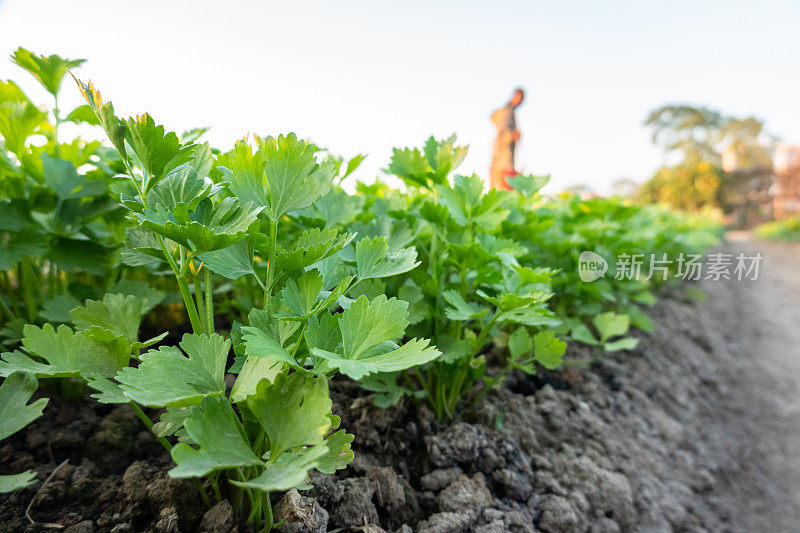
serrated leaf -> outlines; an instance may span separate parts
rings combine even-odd
[[[278,374],[272,382],[265,379],[258,384],[256,394],[247,398],[246,405],[258,421],[268,437],[270,445],[269,457],[271,464],[275,462],[284,451],[303,446],[315,445],[321,443],[331,426],[331,408],[332,404],[329,394],[327,380],[323,377],[314,377],[302,372]]]
[[[235,280],[247,275],[257,276],[253,264],[253,247],[249,239],[246,238],[230,246],[221,249],[203,253],[198,255],[199,259],[204,262],[205,267],[210,269],[213,272],[229,279]]]
[[[328,452],[328,447],[326,443],[321,443],[296,453],[286,453],[281,455],[275,463],[267,464],[265,470],[257,477],[247,481],[240,481],[230,480],[235,486],[251,488],[263,491],[267,493],[273,491],[286,491],[293,488],[304,489],[310,488],[308,481],[308,471],[318,466],[319,461],[323,459]]]
[[[264,358],[272,362],[286,363],[295,368],[300,368],[297,362],[291,354],[284,348],[279,340],[275,338],[273,334],[260,328],[251,326],[245,326],[241,328],[242,330],[242,339],[245,344],[245,349],[248,356],[252,356]]]
[[[161,438],[175,435],[184,425],[185,421],[192,413],[194,405],[187,407],[167,407],[159,417],[159,421],[153,424],[152,431],[154,435]]]
[[[147,195],[147,203],[149,207],[163,206],[167,211],[171,211],[179,204],[186,204],[189,210],[195,210],[201,201],[219,191],[220,187],[215,185],[209,180],[199,176],[196,170],[188,165],[177,169],[169,174],[157,183],[153,187]]]
[[[624,350],[629,350],[633,349],[638,345],[639,339],[632,337],[626,337],[612,342],[608,342],[604,344],[604,350],[610,352]]]
[[[138,116],[129,118],[125,123],[126,133],[125,139],[136,154],[149,177],[148,185],[143,192],[147,193],[152,186],[174,169],[190,161],[194,147],[192,144],[182,145],[175,132],[166,132],[164,127],[156,124],[152,117],[148,113]]]
[[[544,175],[537,176],[533,175],[520,175],[522,174],[512,177],[506,178],[506,180],[511,187],[526,197],[533,197],[543,187],[550,181],[550,175]]]
[[[121,387],[116,383],[98,374],[86,378],[89,387],[97,391],[90,396],[101,403],[112,404],[124,403],[128,403],[132,400],[125,395]]]
[[[83,59],[72,60],[63,58],[54,54],[49,56],[37,55],[32,52],[20,47],[12,54],[12,59],[15,63],[29,72],[42,84],[44,88],[54,96],[58,94],[61,82],[68,69],[74,68],[79,66],[86,61]]]
[[[123,368],[116,377],[126,395],[140,404],[152,407],[177,406],[185,406],[200,403],[205,397],[221,395],[225,392],[224,374],[228,354],[230,350],[230,341],[215,333],[211,335],[185,334],[179,345],[185,354],[176,347],[162,347],[157,350],[151,350],[140,357],[141,362],[137,368]]]
[[[120,294],[105,294],[102,301],[86,300],[84,307],[77,307],[70,311],[72,321],[80,332],[81,331],[96,327],[104,329],[119,337],[124,337],[134,342],[138,340],[138,332],[141,320],[141,302],[136,296]]]
[[[623,314],[619,314],[612,312],[606,312],[594,317],[593,322],[599,333],[601,342],[605,342],[609,338],[625,334],[629,328],[630,320],[628,316]]]
[[[232,193],[242,201],[264,207],[268,217],[274,222],[289,212],[307,207],[326,194],[331,189],[334,172],[332,163],[326,161],[318,165],[315,154],[317,148],[312,144],[298,139],[294,133],[265,138],[260,142],[256,153],[244,142],[237,143],[233,151],[226,154],[219,164]]]
[[[381,278],[397,275],[413,269],[420,264],[416,261],[417,253],[414,247],[402,249],[394,253],[390,253],[387,237],[375,237],[371,239],[367,238],[362,239],[356,243],[356,249],[355,258],[359,279]]]
[[[337,354],[314,348],[311,354],[326,360],[331,367],[338,368],[340,372],[357,381],[370,374],[385,372],[396,372],[426,363],[440,356],[441,352],[434,347],[429,346],[431,340],[425,339],[412,339],[394,350],[380,350],[369,352],[357,358],[345,358]]]
[[[140,302],[141,306],[140,313],[144,316],[163,301],[166,296],[165,293],[150,286],[149,282],[134,280],[120,280],[111,285],[108,292],[112,294],[119,294],[135,296]]]
[[[35,483],[36,472],[29,470],[19,474],[5,475],[0,475],[0,494],[10,493],[29,486]]]
[[[126,150],[125,146],[126,128],[125,123],[114,114],[114,109],[111,102],[103,103],[100,93],[96,90],[91,82],[85,84],[77,78],[73,76],[82,93],[97,117],[99,123],[108,136],[112,144],[123,159],[126,160]]]
[[[125,350],[116,350],[111,346],[96,341],[86,336],[84,332],[76,332],[64,325],[59,326],[57,331],[51,324],[46,324],[41,328],[29,324],[24,327],[23,345],[28,352],[44,359],[45,363],[40,362],[19,351],[2,353],[0,364],[0,376],[6,376],[17,370],[31,372],[40,377],[62,377],[99,374],[108,377],[114,376],[116,372],[128,364],[131,354]]]
[[[34,375],[28,372],[13,372],[0,385],[0,441],[15,433],[42,415],[42,411],[49,401],[45,398],[39,399],[30,404],[26,404],[38,388],[38,383]]]
[[[43,307],[40,311],[40,316],[46,320],[52,322],[67,322],[71,321],[70,311],[81,306],[81,302],[69,294],[53,296],[45,301]]]
[[[548,369],[552,369],[556,368],[562,364],[562,357],[566,349],[566,343],[562,341],[550,331],[545,331],[535,334],[533,340],[533,345],[534,357],[537,362]]]
[[[508,343],[508,348],[512,358],[516,359],[523,355],[530,353],[534,346],[533,344],[533,340],[524,327],[519,327],[509,336]]]
[[[5,102],[0,105],[0,132],[6,148],[21,158],[27,155],[26,140],[32,135],[48,128],[47,120],[47,114],[28,102]]]
[[[178,204],[171,212],[162,206],[158,206],[154,209],[146,209],[136,215],[143,227],[185,246],[198,254],[225,248],[245,238],[250,227],[257,218],[260,208],[252,209],[250,205],[240,205],[232,197],[214,205],[210,199],[206,198],[198,206],[197,210],[189,211],[187,203]]]
[[[599,342],[586,325],[580,324],[572,329],[571,336],[573,339],[587,344],[594,345],[598,344]]]
[[[68,113],[64,120],[74,122],[75,124],[86,123],[97,126],[100,125],[99,121],[93,110],[92,106],[88,104],[85,104],[77,107]]]
[[[453,290],[449,290],[442,293],[442,297],[451,306],[445,309],[446,316],[451,320],[472,320],[477,319],[488,313],[489,309],[485,308],[481,309],[478,305],[470,302],[466,302],[465,298],[457,291]]]
[[[370,301],[362,295],[346,310],[340,315],[339,324],[342,335],[344,359],[356,359],[367,350],[381,343],[399,338],[404,332],[408,324],[408,303],[395,298],[387,299],[385,295],[381,295]]]
[[[62,199],[79,198],[83,195],[81,191],[86,180],[85,176],[78,175],[77,170],[72,162],[66,160],[53,157],[45,153],[41,157],[43,168],[43,176],[46,184]]]
[[[188,435],[199,447],[195,448],[184,442],[180,442],[172,448],[171,455],[177,466],[169,470],[169,475],[174,478],[202,477],[216,470],[240,467],[257,466],[263,464],[255,455],[241,433],[237,416],[228,400],[224,398],[205,398],[201,405],[192,408],[190,416],[184,420],[184,426]]]
[[[248,355],[245,360],[231,391],[230,398],[235,403],[241,402],[250,396],[256,394],[258,384],[261,380],[266,379],[272,381],[285,367],[284,363],[275,360],[269,357],[265,357],[254,355]]]
[[[314,313],[317,301],[323,286],[323,276],[316,270],[311,270],[302,274],[298,280],[289,279],[280,293],[282,302],[291,312],[289,317],[295,319],[307,319]]]
[[[292,250],[279,249],[276,253],[276,267],[278,272],[283,272],[302,269],[333,255],[341,250],[350,243],[355,236],[354,234],[340,234],[336,229],[326,228],[322,229],[312,228],[305,231],[299,236],[296,247]]]

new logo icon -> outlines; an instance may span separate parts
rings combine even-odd
[[[592,282],[604,276],[608,269],[608,263],[603,257],[596,253],[591,251],[583,251],[579,257],[579,263],[578,267],[580,280],[584,282]]]

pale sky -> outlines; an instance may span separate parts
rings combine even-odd
[[[273,134],[292,131],[342,155],[370,154],[357,175],[368,182],[388,164],[392,146],[420,145],[431,134],[441,137],[456,132],[471,151],[459,171],[487,176],[494,131],[488,115],[506,101],[514,87],[523,86],[529,94],[517,118],[523,137],[517,154],[520,171],[552,175],[551,192],[582,182],[603,193],[618,178],[646,179],[664,160],[641,123],[649,110],[667,102],[705,104],[735,115],[753,114],[766,121],[768,130],[787,141],[800,143],[800,4],[796,1],[741,2],[737,1],[603,2],[449,2],[411,1],[397,2],[139,1],[133,2],[89,1],[0,0],[0,78],[14,78],[37,103],[48,99],[27,74],[6,59],[17,46],[89,61],[76,72],[114,102],[119,115],[149,112],[168,128],[179,132],[197,126],[212,126],[207,139],[223,150],[246,133]],[[61,98],[65,110],[83,102],[72,80],[65,80]]]

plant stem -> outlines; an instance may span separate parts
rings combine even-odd
[[[202,333],[202,328],[196,307],[192,298],[185,275],[178,267],[172,254],[168,249],[162,236],[156,233],[155,236],[169,265],[177,279],[179,287],[191,324],[194,333]],[[147,199],[144,190],[146,190],[146,183],[141,187],[127,160],[123,160],[126,168],[140,196],[143,206],[147,208]]]
[[[20,277],[23,287],[23,292],[27,309],[27,316],[29,323],[33,323],[38,313],[36,298],[35,276],[31,262],[31,258],[26,256],[22,260],[20,264]]]
[[[172,255],[168,250],[163,238],[156,233],[156,237],[162,249],[162,251],[178,282],[180,291],[188,314],[193,331],[198,334],[203,332],[203,328],[199,318],[198,312],[191,295],[186,277],[179,269]]]
[[[205,316],[205,312],[203,296],[203,287],[198,275],[193,278],[193,285],[197,311],[200,320],[200,324],[202,328],[204,333],[210,334],[207,330]]]
[[[0,292],[0,306],[10,321],[14,321],[15,317],[10,307],[6,301],[5,296]]]
[[[264,295],[264,307],[267,308],[270,302],[273,281],[275,268],[275,258],[278,220],[270,220],[269,227],[269,244],[267,263],[267,272]]]
[[[54,128],[53,132],[54,152],[57,157],[60,157],[60,149],[58,141],[58,130],[60,123],[60,115],[58,101],[58,97],[57,93],[54,97]]]
[[[152,433],[153,423],[147,415],[135,402],[131,401],[129,404],[133,410],[142,421]],[[159,442],[168,452],[171,452],[172,446],[165,438],[161,437],[156,437]]]
[[[213,289],[211,271],[205,266],[205,300],[206,322],[207,320],[206,328],[209,335],[215,332],[214,320],[213,297]]]

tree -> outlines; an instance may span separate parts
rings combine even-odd
[[[653,129],[652,140],[654,144],[661,144],[667,153],[678,150],[682,152],[685,160],[695,159],[719,161],[719,154],[715,149],[720,129],[726,120],[718,112],[704,107],[695,107],[687,105],[672,105],[665,105],[650,112],[644,123]]]

